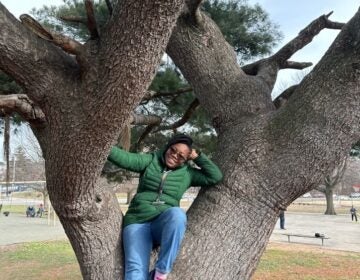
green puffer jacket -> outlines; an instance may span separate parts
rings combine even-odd
[[[136,194],[130,203],[129,208],[124,218],[123,227],[135,223],[142,223],[150,220],[154,218],[170,207],[178,207],[181,199],[185,191],[191,186],[207,186],[217,184],[222,178],[222,174],[218,167],[202,153],[193,161],[202,169],[193,168],[187,163],[175,169],[171,169],[167,170],[165,164],[162,150],[153,153],[145,154],[130,153],[116,147],[113,147],[109,156],[108,160],[120,167],[140,174],[138,189]],[[163,192],[159,197],[159,187],[163,179]]]

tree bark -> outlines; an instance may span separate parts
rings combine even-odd
[[[326,188],[325,194],[326,200],[326,208],[325,215],[336,215],[336,212],[334,207],[333,196],[333,188]]]
[[[327,53],[307,78],[297,87],[286,105],[277,111],[271,99],[271,93],[278,71],[285,65],[292,54],[305,45],[322,29],[334,25],[328,22],[327,17],[321,17],[307,28],[282,51],[270,58],[259,62],[256,70],[247,75],[237,64],[233,50],[225,41],[215,24],[207,16],[198,12],[195,17],[185,12],[179,18],[167,49],[173,60],[193,87],[195,93],[201,104],[211,115],[218,135],[218,151],[215,158],[224,173],[223,183],[213,188],[202,190],[189,211],[189,224],[181,254],[169,279],[250,279],[276,223],[279,210],[284,209],[298,197],[319,185],[322,180],[349,151],[351,146],[359,137],[359,124],[357,120],[360,114],[359,81],[359,70],[360,33],[356,27],[360,21],[359,11],[345,27]]]
[[[180,0],[153,1],[149,0],[135,1],[124,0],[115,5],[112,16],[99,37],[93,38],[77,49],[75,55],[70,55],[48,41],[41,39],[18,21],[0,4],[0,69],[15,79],[23,88],[29,102],[41,110],[45,117],[45,121],[40,128],[29,120],[35,135],[39,141],[45,159],[47,186],[51,202],[75,251],[84,279],[122,279],[121,225],[122,217],[119,205],[112,191],[102,186],[98,182],[101,171],[111,146],[115,142],[131,113],[142,98],[153,77],[184,1]]]

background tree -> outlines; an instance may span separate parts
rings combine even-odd
[[[357,157],[349,157],[344,175],[339,184],[339,193],[342,195],[348,195],[346,196],[352,195],[350,194],[354,192],[353,186],[355,185],[359,185],[360,180],[360,176],[359,172],[360,168],[360,159]]]
[[[209,1],[205,1],[201,9],[210,16],[219,27],[227,42],[232,46],[239,57],[241,64],[251,59],[271,53],[273,47],[275,47],[277,42],[282,38],[282,34],[278,30],[279,27],[270,20],[269,15],[265,12],[261,6],[257,4],[253,6],[249,5],[246,0],[228,1],[211,0]]]
[[[359,157],[359,140],[351,148],[349,156],[345,157],[344,160],[340,161],[339,165],[335,167],[331,175],[327,175],[324,180],[324,184],[321,185],[314,189],[325,194],[326,200],[326,208],[325,215],[337,215],[334,207],[334,190],[339,187],[339,193],[344,192],[341,188],[340,183],[343,182],[347,182],[350,178],[354,178],[358,172],[357,168],[355,164],[356,160],[351,160],[349,159]],[[347,170],[347,175],[345,180],[344,176]],[[357,183],[356,180],[354,183],[350,184],[351,186]]]
[[[346,158],[342,161],[341,161],[339,165],[335,168],[331,174],[326,176],[324,181],[324,185],[320,185],[315,189],[325,194],[326,200],[326,210],[324,214],[327,215],[336,215],[336,211],[335,210],[333,201],[334,191],[335,188],[343,177],[344,174],[346,169],[347,164],[347,158]]]

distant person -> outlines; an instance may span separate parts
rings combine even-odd
[[[34,206],[28,206],[26,212],[26,216],[29,217],[35,217],[35,210]]]
[[[358,221],[357,218],[356,210],[357,212],[356,208],[354,208],[353,204],[350,210],[352,222],[355,218],[356,223]]]
[[[280,229],[285,230],[285,210],[280,210],[279,214],[280,224]]]
[[[40,204],[38,210],[36,214],[36,216],[41,218],[44,212],[44,208],[43,204]]]

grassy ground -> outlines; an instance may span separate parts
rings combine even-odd
[[[353,280],[360,279],[360,254],[339,251],[316,249],[310,246],[293,244],[290,247],[288,244],[270,243],[253,278],[253,280],[321,280]],[[66,241],[55,241],[51,242],[36,242],[0,247],[0,262],[1,280],[25,279],[32,280],[64,279],[71,280],[81,279],[80,271],[70,244]]]
[[[67,241],[57,241],[55,242],[34,242],[16,245],[6,246],[0,247],[0,263],[1,279],[5,280],[26,279],[34,279],[39,280],[52,279],[65,279],[70,280],[81,279],[80,271],[73,251],[70,245]]]
[[[1,212],[8,211],[11,213],[14,213],[21,214],[25,215],[27,206],[25,205],[3,205]]]
[[[292,212],[319,213],[323,214],[326,210],[326,201],[323,199],[298,199],[290,205],[287,209],[287,210]],[[357,200],[345,200],[337,201],[339,200],[334,200],[334,207],[337,214],[347,214],[351,213],[349,211],[352,205],[359,210],[360,210],[360,199],[355,199]]]
[[[360,280],[360,253],[354,253],[331,250],[325,250],[306,245],[290,244],[270,243],[262,258],[255,274],[251,280],[354,280]],[[80,271],[73,251],[70,245],[67,241],[56,241],[52,242],[34,242],[0,247],[0,278],[3,280],[30,279],[43,280],[47,279],[56,280],[65,279],[70,280],[81,279]],[[301,199],[290,205],[287,210],[293,212],[324,213],[326,209],[325,200]],[[358,209],[360,209],[360,200],[355,201],[342,201],[335,203],[335,209],[338,214],[348,214],[352,203]],[[20,213],[25,215],[26,205],[14,205],[10,206],[4,205],[2,211],[9,211],[13,213]],[[180,205],[185,208],[189,207],[191,203],[189,200],[183,200]],[[25,194],[27,198],[38,198],[33,194]],[[121,207],[124,212],[127,210],[127,205],[121,204]],[[119,195],[118,198],[124,198],[124,195]]]
[[[360,254],[348,252],[331,250],[324,250],[305,245],[270,243],[267,248],[266,252],[263,256],[255,274],[252,280],[289,280],[352,280],[360,279]]]

